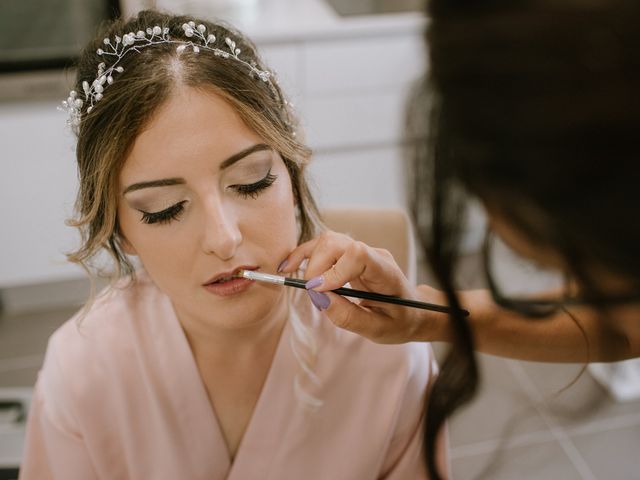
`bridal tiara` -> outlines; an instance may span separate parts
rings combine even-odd
[[[278,97],[277,91],[270,80],[272,75],[271,71],[259,69],[255,61],[246,61],[240,58],[241,49],[236,47],[236,42],[229,37],[225,37],[223,48],[213,46],[217,39],[215,35],[207,33],[206,26],[191,21],[182,25],[184,35],[191,40],[174,40],[169,35],[169,28],[157,26],[147,28],[146,31],[131,32],[121,36],[115,36],[114,40],[104,38],[104,47],[97,49],[96,53],[105,59],[114,61],[107,69],[107,62],[101,62],[98,66],[97,76],[90,84],[87,80],[82,82],[82,94],[72,89],[67,100],[62,102],[61,110],[66,111],[69,117],[67,122],[77,134],[82,114],[82,107],[88,105],[85,112],[90,113],[94,107],[103,97],[104,91],[107,86],[113,84],[115,75],[123,72],[124,68],[118,63],[130,52],[139,52],[143,49],[151,46],[165,44],[178,44],[176,50],[179,55],[189,48],[197,54],[202,50],[210,51],[215,55],[238,62],[247,68],[250,75],[255,74],[259,79],[268,84],[274,95]]]

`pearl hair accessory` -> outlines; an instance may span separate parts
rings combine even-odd
[[[213,34],[206,35],[206,26],[191,21],[182,25],[184,35],[193,40],[174,40],[169,35],[169,28],[157,26],[147,28],[146,32],[141,30],[136,33],[131,32],[121,36],[115,36],[115,42],[108,38],[103,39],[104,47],[97,49],[96,53],[106,59],[116,59],[107,69],[105,61],[99,64],[97,77],[91,84],[87,81],[82,82],[84,97],[73,89],[69,96],[59,109],[67,112],[69,116],[67,123],[77,133],[80,123],[83,105],[88,104],[85,112],[90,113],[94,107],[103,97],[104,89],[114,83],[114,74],[121,73],[125,70],[119,63],[128,52],[138,52],[142,49],[155,45],[166,44],[178,44],[176,50],[179,55],[189,48],[196,54],[203,50],[211,51],[215,55],[227,59],[232,59],[247,67],[250,74],[256,74],[259,79],[268,84],[276,97],[278,96],[276,89],[270,81],[271,72],[259,69],[254,61],[247,62],[238,57],[242,50],[236,47],[236,42],[228,37],[224,38],[225,49],[213,46],[217,39]]]

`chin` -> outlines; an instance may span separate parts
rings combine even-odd
[[[257,289],[253,292],[247,292],[236,297],[228,297],[215,302],[214,306],[205,307],[206,317],[220,319],[220,325],[229,328],[241,328],[259,325],[267,320],[272,313],[282,305],[281,299],[283,295],[278,292],[263,291],[263,289]]]

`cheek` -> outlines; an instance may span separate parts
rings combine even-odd
[[[129,244],[133,251],[127,252],[136,255],[149,272],[161,270],[165,267],[172,269],[171,265],[181,261],[179,252],[185,251],[185,246],[180,246],[181,235],[162,235],[163,226],[147,225],[140,221],[141,217],[139,213],[123,207],[118,210],[119,227],[125,244]]]
[[[256,226],[259,230],[259,235],[263,240],[264,245],[273,249],[275,243],[280,248],[288,248],[293,249],[297,243],[297,233],[296,210],[290,181],[285,171],[285,181],[278,181],[264,197],[264,201],[260,202],[260,208],[253,209],[252,213],[245,218],[251,217],[253,226],[246,225],[257,234]]]
[[[286,181],[283,181],[278,190],[277,209],[274,209],[273,214],[283,235],[289,237],[293,234],[295,239],[297,230],[296,213],[296,209],[293,195],[291,182],[287,173],[286,177]]]

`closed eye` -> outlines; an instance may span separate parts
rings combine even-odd
[[[147,212],[140,210],[142,214],[141,222],[148,224],[153,224],[157,223],[162,224],[168,223],[177,218],[178,218],[183,211],[186,200],[182,201],[163,210],[158,212]]]
[[[258,197],[260,193],[270,187],[277,180],[277,175],[271,174],[271,170],[269,170],[264,178],[254,183],[248,184],[239,184],[228,186],[231,188],[244,198],[250,197],[254,199]]]

